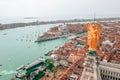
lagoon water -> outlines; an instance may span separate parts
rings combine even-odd
[[[41,35],[48,30],[49,30],[49,28],[53,27],[60,24],[50,24],[48,25],[44,25],[30,26],[17,28],[4,30],[0,30],[0,65],[3,65],[1,66],[0,67],[0,80],[9,80],[13,77],[15,77],[16,69],[18,67],[24,64],[27,64],[33,61],[37,58],[40,57],[42,57],[47,58],[43,55],[46,53],[51,50],[54,50],[63,45],[69,38],[62,38],[48,41],[37,43],[33,42],[37,39],[37,37]],[[10,18],[0,17],[0,24],[14,23],[25,22],[32,22],[37,20],[39,19],[32,19],[16,18]],[[77,23],[79,23],[78,21]]]
[[[67,38],[62,38],[54,40],[48,41],[37,43],[34,42],[37,37],[41,35],[45,32],[50,28],[56,26],[54,25],[59,25],[57,24],[50,24],[48,25],[29,26],[25,27],[11,29],[3,30],[0,31],[0,65],[3,65],[1,66],[0,67],[0,80],[9,80],[13,77],[15,76],[16,71],[15,71],[17,67],[21,66],[23,64],[27,64],[35,60],[36,58],[41,57],[45,57],[44,54],[48,52],[50,50],[57,49],[58,47],[63,45],[67,40]]]

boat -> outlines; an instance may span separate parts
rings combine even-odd
[[[36,71],[36,69],[37,71],[39,67],[44,65],[45,63],[45,59],[41,57],[39,58],[38,58],[34,61],[31,63],[27,65],[22,65],[16,69],[17,73],[15,76],[15,77],[23,80],[23,78],[24,78],[28,76],[32,73]]]
[[[58,46],[55,46],[55,48],[58,48]]]
[[[49,51],[49,52],[44,55],[46,56],[50,56],[52,54],[53,50]]]
[[[34,69],[31,69],[27,71],[21,71],[16,74],[15,77],[23,80],[23,78],[27,77],[28,76],[32,73],[36,71],[37,70],[39,69],[35,68],[32,68]]]
[[[41,58],[38,58],[34,61],[31,63],[27,65],[22,65],[16,69],[16,71],[23,70],[29,70],[33,68],[35,68],[44,64],[45,60],[46,59],[39,57]]]
[[[18,73],[14,76],[17,78],[23,79],[22,78],[26,77],[26,73]]]
[[[28,69],[34,68],[38,66],[43,65],[45,61],[45,59],[40,57],[41,58],[36,59],[35,61],[30,64],[28,64],[25,68],[25,70],[30,70]]]
[[[25,65],[22,65],[15,70],[18,71],[25,68]]]
[[[15,74],[15,77],[20,79],[21,80],[22,80],[28,77],[28,75],[31,79],[32,77],[32,80],[38,80],[44,76],[45,75],[45,71],[48,70],[52,71],[52,70],[54,66],[51,62],[50,64],[49,61],[44,59],[45,58],[41,58],[41,57],[35,60],[35,61],[30,64],[28,64],[27,67],[26,65],[24,70],[19,70],[19,69],[23,67],[24,65],[23,65],[16,69],[20,71],[17,72],[16,76]],[[46,66],[46,64],[47,64],[47,65]]]
[[[7,35],[7,33],[2,34],[5,35]]]

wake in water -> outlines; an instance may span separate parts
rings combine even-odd
[[[1,72],[0,70],[0,75],[7,75],[16,73],[16,71],[11,70],[7,71],[9,70],[2,70]]]

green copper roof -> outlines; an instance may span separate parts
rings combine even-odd
[[[91,51],[93,50],[89,51],[88,55],[94,56],[98,56],[96,54],[96,51]]]
[[[96,51],[91,51],[93,50],[89,51],[88,55],[93,56],[96,58],[97,62],[96,65],[97,63],[97,67],[99,65],[98,61],[98,57],[96,53]]]

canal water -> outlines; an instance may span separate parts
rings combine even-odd
[[[24,27],[11,29],[3,30],[0,31],[0,80],[9,80],[13,77],[15,76],[16,71],[15,71],[17,67],[21,66],[23,64],[27,64],[35,60],[36,58],[41,57],[45,57],[44,54],[51,50],[56,49],[60,46],[64,45],[64,44],[67,40],[67,38],[62,38],[54,40],[48,41],[37,43],[33,42],[37,39],[37,37],[41,35],[45,32],[50,28],[56,26],[54,25],[59,25],[57,24],[48,24],[50,25],[46,25],[30,26]]]

